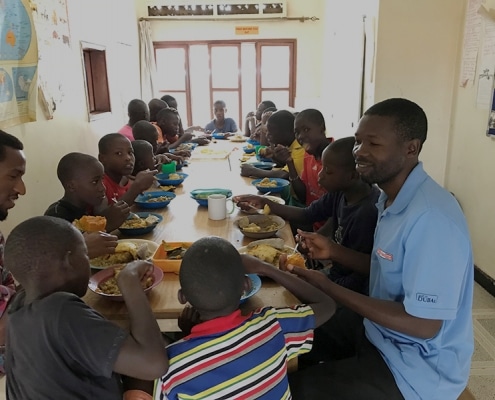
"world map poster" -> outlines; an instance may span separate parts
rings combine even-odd
[[[28,0],[0,0],[0,129],[15,125],[36,120],[37,67],[38,55],[37,42]]]

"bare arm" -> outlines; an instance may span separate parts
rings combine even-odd
[[[273,267],[272,265],[261,261],[253,256],[247,255],[242,255],[243,264],[247,273],[256,273],[263,276],[267,276],[283,286],[295,296],[303,303],[308,304],[313,310],[317,327],[325,322],[335,313],[336,307],[334,300],[319,290],[315,290],[315,287],[300,279],[296,276]]]
[[[128,310],[130,325],[130,334],[121,348],[114,367],[115,372],[144,380],[152,380],[163,375],[168,369],[168,361],[161,333],[155,318],[152,313],[148,300],[141,286],[141,281],[151,275],[153,268],[151,263],[144,261],[136,261],[128,264],[119,275],[117,280]]]
[[[295,274],[302,277],[338,302],[366,318],[384,327],[412,336],[424,339],[431,338],[437,334],[442,325],[442,320],[425,319],[413,316],[407,313],[402,303],[374,298],[363,295],[338,285],[327,278],[317,271],[306,270],[296,267],[288,266]]]
[[[294,164],[292,157],[287,160],[287,164],[289,171],[289,179],[291,182],[291,186],[296,196],[301,202],[305,203],[306,195],[306,186],[299,176]]]
[[[306,216],[304,208],[297,207],[280,204],[266,198],[266,197],[254,195],[242,195],[236,196],[233,199],[241,209],[245,209],[247,210],[251,208],[249,205],[259,209],[263,209],[264,205],[269,205],[271,213],[279,216],[287,220],[295,222],[307,222]]]

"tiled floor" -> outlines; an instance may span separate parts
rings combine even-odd
[[[492,296],[479,285],[475,283],[473,311],[475,342],[475,350],[472,362],[471,372],[468,386],[469,390],[477,400],[495,400],[495,297]],[[0,400],[5,400],[5,377],[0,380]]]
[[[468,385],[469,390],[477,400],[495,400],[495,297],[492,296],[475,282],[473,309],[473,315],[475,342],[475,351],[473,356],[470,377]]]

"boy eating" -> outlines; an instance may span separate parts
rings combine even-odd
[[[144,261],[129,263],[118,276],[117,281],[129,312],[130,334],[108,321],[84,303],[80,297],[86,293],[90,271],[86,247],[81,233],[67,221],[59,218],[42,216],[29,219],[16,227],[9,236],[5,246],[5,264],[24,289],[15,297],[9,310],[9,323],[7,331],[8,348],[6,353],[7,397],[12,400],[23,399],[122,399],[123,390],[120,374],[146,380],[154,379],[167,371],[168,361],[164,353],[162,336],[140,283],[152,274],[152,264]]]
[[[241,256],[229,242],[219,237],[206,237],[195,242],[184,255],[179,275],[180,282],[179,299],[184,305],[188,301],[199,315],[200,323],[193,327],[188,336],[168,346],[167,351],[170,362],[169,372],[160,378],[155,389],[155,399],[210,398],[215,399],[224,398],[291,399],[286,366],[287,361],[311,349],[314,328],[327,320],[336,311],[333,300],[299,279],[268,264],[248,255]],[[244,290],[248,289],[244,273],[254,273],[271,278],[282,285],[307,304],[281,308],[264,307],[246,315],[241,314],[239,302]],[[185,314],[190,312],[186,307]]]

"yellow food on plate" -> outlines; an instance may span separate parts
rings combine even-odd
[[[120,272],[122,271],[123,267],[119,267],[114,269],[114,276],[100,283],[96,291],[102,293],[109,295],[116,295],[114,296],[121,295],[120,289],[117,284],[117,278]],[[152,275],[145,280],[141,282],[142,289],[147,289],[154,283]]]
[[[278,258],[281,252],[275,248],[271,246],[262,244],[251,247],[247,250],[247,254],[249,254],[271,264],[278,266],[275,262],[276,260],[278,263]]]
[[[295,253],[290,255],[287,257],[287,263],[301,268],[306,268],[305,261],[304,257],[299,253]]]
[[[264,187],[277,187],[277,181],[273,180],[271,180],[268,178],[263,178],[257,185],[257,186]]]
[[[97,257],[90,260],[90,264],[97,267],[107,267],[118,264],[124,264],[137,259],[137,253],[138,249],[137,245],[131,242],[127,242],[118,242],[114,254],[109,254]]]
[[[148,217],[144,218],[132,218],[128,219],[125,221],[123,223],[119,228],[124,229],[132,229],[145,228],[156,223],[159,219],[155,216],[150,214]]]
[[[263,208],[263,214],[268,215],[271,213],[271,210],[268,204],[265,204]]]
[[[168,179],[171,180],[177,180],[181,179],[181,176],[179,174],[173,173],[171,174],[169,174]]]

